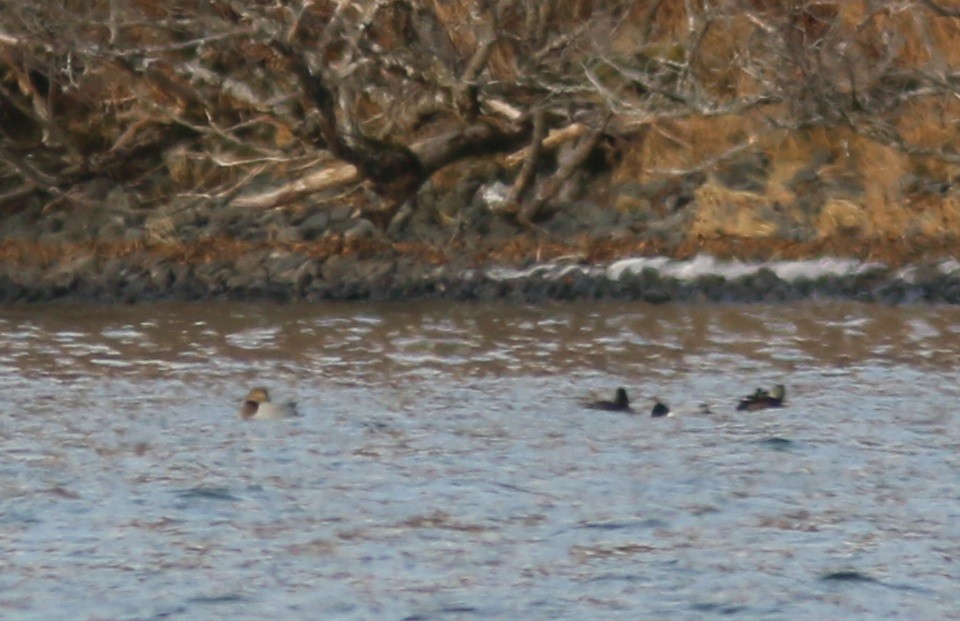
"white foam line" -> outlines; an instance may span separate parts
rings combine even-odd
[[[910,266],[898,269],[894,273],[894,279],[909,284],[916,284],[917,280],[917,268]]]
[[[938,268],[943,274],[947,275],[957,273],[960,269],[960,263],[955,259],[946,259],[939,264]]]
[[[698,255],[692,259],[681,261],[672,260],[660,257],[626,259],[615,262],[607,268],[607,276],[612,280],[618,280],[626,274],[638,274],[646,268],[652,268],[662,276],[674,278],[683,281],[690,281],[707,276],[719,276],[729,280],[734,280],[757,273],[763,269],[768,269],[784,281],[794,281],[806,278],[811,279],[827,276],[852,276],[884,268],[883,264],[838,258],[828,258],[812,260],[780,261],[757,263],[746,263],[739,261],[721,261],[710,255]]]
[[[545,263],[536,265],[524,270],[509,268],[491,268],[486,272],[486,276],[493,280],[501,281],[520,280],[529,278],[535,275],[540,275],[549,279],[557,279],[562,278],[572,273],[579,273],[583,274],[600,273],[597,268],[592,268],[578,265]]]
[[[780,278],[787,281],[793,281],[805,278],[811,279],[826,276],[851,276],[866,273],[885,268],[883,264],[876,262],[864,262],[852,259],[832,258],[824,258],[815,260],[779,261],[771,263],[769,267]]]
[[[499,281],[519,280],[539,276],[548,279],[559,279],[574,273],[597,276],[604,275],[611,281],[619,281],[626,275],[636,275],[650,268],[662,277],[686,281],[691,281],[708,276],[718,276],[728,280],[735,280],[755,274],[764,268],[771,271],[779,278],[788,282],[825,277],[843,277],[854,276],[885,268],[885,264],[842,258],[829,258],[749,263],[735,260],[728,261],[720,260],[711,255],[702,254],[688,260],[675,260],[665,257],[643,257],[618,260],[606,266],[585,266],[566,263],[545,263],[522,269],[498,267],[488,269],[485,273],[488,278]],[[960,262],[949,260],[940,264],[939,269],[945,273],[960,271]],[[913,273],[902,269],[897,275],[908,281],[913,277]]]

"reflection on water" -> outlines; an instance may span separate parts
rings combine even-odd
[[[399,305],[178,305],[17,307],[0,310],[0,387],[6,400],[0,424],[0,607],[4,618],[308,617],[357,619],[698,618],[720,614],[746,618],[860,618],[909,612],[918,619],[960,615],[955,600],[960,455],[954,415],[960,359],[960,309],[811,303],[786,306],[654,306],[614,303],[536,306],[419,303]],[[626,386],[642,412],[657,394],[677,409],[706,400],[715,414],[663,419],[586,411],[577,404],[595,390],[607,398],[616,385]],[[298,420],[239,424],[236,403],[253,383],[268,385],[278,400],[295,397],[306,417]],[[780,382],[788,384],[787,409],[753,414],[733,412],[738,396]]]

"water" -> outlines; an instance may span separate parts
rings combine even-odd
[[[960,308],[811,303],[779,306],[704,306],[621,304],[519,306],[426,303],[397,305],[224,305],[53,306],[0,308],[0,577],[0,615],[5,619],[605,619],[960,618],[955,591],[960,572],[960,438],[955,421],[960,361]],[[649,410],[654,394],[683,411],[707,400],[714,413],[662,419],[583,410],[579,402],[594,392],[609,398],[617,385],[627,386],[638,409]],[[235,414],[240,397],[254,384],[268,385],[277,399],[296,398],[305,416],[299,420],[239,422]],[[777,382],[787,384],[787,409],[750,414],[733,412],[737,397]]]

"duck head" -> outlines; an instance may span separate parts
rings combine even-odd
[[[257,387],[250,390],[242,402],[239,414],[240,418],[246,420],[254,417],[258,412],[262,403],[269,403],[269,393],[267,389],[263,387]]]
[[[785,397],[785,387],[783,384],[779,384],[774,386],[770,394],[773,399],[778,402],[782,402]]]

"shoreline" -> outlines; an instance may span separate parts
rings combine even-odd
[[[526,237],[478,244],[474,249],[456,243],[444,248],[423,244],[332,238],[297,244],[211,240],[201,244],[83,243],[55,246],[33,242],[0,241],[0,303],[90,302],[109,303],[223,300],[301,302],[344,301],[395,301],[429,299],[531,303],[582,300],[633,300],[651,303],[684,302],[724,303],[783,302],[813,299],[832,299],[894,304],[925,303],[960,304],[960,265],[949,253],[950,246],[909,244],[924,251],[917,260],[893,244],[854,244],[859,251],[845,256],[803,256],[810,247],[752,240],[718,240],[699,244],[699,248],[668,247],[635,239],[605,240],[582,238],[575,243],[549,242]],[[877,258],[884,250],[892,260]]]

